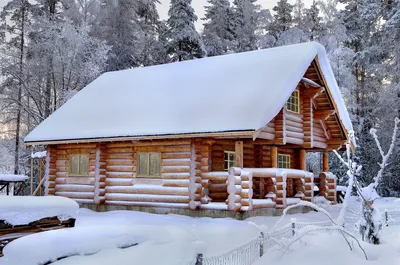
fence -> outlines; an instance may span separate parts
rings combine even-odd
[[[217,256],[209,257],[204,257],[203,254],[198,254],[197,256],[195,265],[250,265],[266,253],[268,249],[278,244],[275,240],[283,238],[288,238],[294,236],[297,230],[301,229],[307,226],[325,227],[329,227],[333,225],[331,221],[315,222],[297,222],[294,218],[291,223],[269,233],[261,233],[259,237],[249,242],[226,253]],[[386,210],[382,215],[382,220],[384,225],[389,226],[400,225],[400,210]],[[356,225],[355,224],[360,218],[350,218],[346,218],[346,226]],[[193,263],[189,263],[188,265],[193,265]]]

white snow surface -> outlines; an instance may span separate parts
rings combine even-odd
[[[79,209],[79,205],[74,200],[63,197],[51,196],[40,197],[32,196],[0,196],[0,219],[12,225],[21,225],[26,224],[48,217],[58,217],[59,220],[65,220],[71,218],[76,218]]]
[[[46,262],[59,257],[70,256],[52,263],[56,265],[107,265],[111,264],[126,265],[136,264],[147,265],[159,264],[168,265],[180,265],[195,264],[196,253],[204,253],[205,258],[225,253],[258,237],[261,231],[268,232],[281,217],[277,216],[259,216],[240,221],[230,219],[194,218],[176,215],[159,215],[130,211],[118,211],[99,213],[84,209],[80,209],[77,218],[76,227],[30,235],[11,242],[4,249],[4,257],[0,259],[0,265],[32,265]],[[276,247],[267,250],[266,254],[253,265],[271,264],[284,265],[288,264],[309,265],[319,264],[334,265],[366,265],[370,264],[375,265],[385,264],[392,265],[400,264],[400,226],[388,226],[382,232],[382,245],[376,246],[361,242],[369,257],[369,261],[365,260],[361,251],[355,246],[353,252],[349,250],[342,237],[333,231],[327,231],[311,232],[296,243],[292,245],[287,253]],[[279,228],[286,227],[294,217],[298,226],[305,222],[324,222],[328,220],[327,216],[318,212],[312,211],[305,214],[286,215],[283,219]],[[394,198],[380,198],[375,201],[375,206],[381,210],[387,208],[400,209],[400,203]],[[339,215],[340,205],[326,205],[326,210],[334,219]],[[349,206],[354,212],[360,208],[360,201],[352,196]],[[333,251],[341,255],[332,255]]]
[[[204,253],[205,258],[227,252],[248,242],[259,236],[260,230],[250,223],[230,219],[194,218],[176,215],[160,215],[130,211],[118,211],[99,213],[84,209],[80,209],[76,222],[77,227],[34,234],[14,241],[7,245],[4,250],[4,258],[0,259],[0,265],[15,265],[19,264],[30,265],[43,264],[59,257],[72,256],[53,264],[87,265],[132,264],[161,264],[166,265],[193,264],[197,253]],[[23,254],[25,255],[20,255],[22,249],[31,249]],[[130,246],[136,243],[139,245],[123,249],[120,248]]]
[[[324,47],[316,42],[305,43],[249,52],[207,58],[163,65],[105,73],[79,92],[38,126],[25,138],[25,142],[83,139],[132,136],[143,136],[232,131],[252,131],[260,129],[276,116],[303,77],[312,60],[318,58],[329,89],[338,108],[340,118],[348,131],[352,130],[352,125],[346,108],[329,63]]]
[[[16,181],[24,181],[28,179],[30,177],[23,175],[6,174],[0,174],[0,181],[11,181],[9,182]]]
[[[43,151],[39,152],[36,152],[31,154],[31,158],[42,158],[46,157],[47,153],[47,151]]]

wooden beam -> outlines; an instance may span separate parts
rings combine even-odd
[[[327,139],[328,140],[332,139],[332,136],[330,131],[324,120],[321,120],[319,121],[322,128],[324,132],[325,136]]]
[[[71,139],[48,141],[47,140],[41,141],[25,142],[25,146],[42,145],[69,144],[87,143],[108,142],[132,141],[143,140],[173,139],[195,138],[200,137],[209,137],[244,138],[252,138],[253,136],[254,130],[250,130],[246,131],[233,131],[223,132],[201,133],[173,134],[159,135],[142,136],[120,137],[91,138],[83,139]]]
[[[255,141],[261,132],[263,128],[261,128],[259,129],[253,133],[253,141]]]
[[[329,172],[329,155],[327,151],[323,152],[323,172]]]
[[[334,115],[336,112],[335,110],[331,109],[329,110],[315,110],[314,113],[314,119],[317,120],[325,120],[330,116]]]
[[[272,146],[271,149],[271,154],[272,168],[278,168],[278,153],[277,146]]]
[[[236,141],[235,144],[235,153],[236,167],[244,168],[243,167],[243,141]]]
[[[306,170],[306,151],[305,149],[301,149],[300,152],[300,170]]]

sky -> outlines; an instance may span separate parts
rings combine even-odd
[[[194,8],[199,19],[198,20],[196,24],[197,29],[201,30],[203,21],[200,19],[205,16],[204,15],[204,6],[207,5],[207,0],[192,0],[192,5]],[[169,8],[170,0],[160,0],[159,11],[161,19],[166,19],[167,17],[168,10]],[[262,5],[263,9],[264,8],[272,9],[273,6],[275,6],[278,0],[258,0],[258,4]],[[313,0],[304,0],[305,6],[308,7],[311,5]],[[0,0],[0,6],[4,6],[9,0]],[[295,0],[289,0],[289,2],[293,4]]]

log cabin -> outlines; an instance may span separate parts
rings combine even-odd
[[[352,126],[350,119],[323,46],[314,42],[306,43],[156,66],[105,73],[79,92],[32,131],[24,140],[27,146],[45,146],[47,150],[44,184],[45,195],[66,196],[87,207],[96,209],[100,206],[107,210],[117,205],[121,209],[174,209],[226,211],[243,213],[260,209],[281,209],[300,200],[313,201],[315,185],[319,194],[332,202],[336,201],[336,177],[328,170],[328,152],[342,148],[347,142],[354,144],[349,136]],[[307,172],[306,152],[322,152],[322,172]]]

